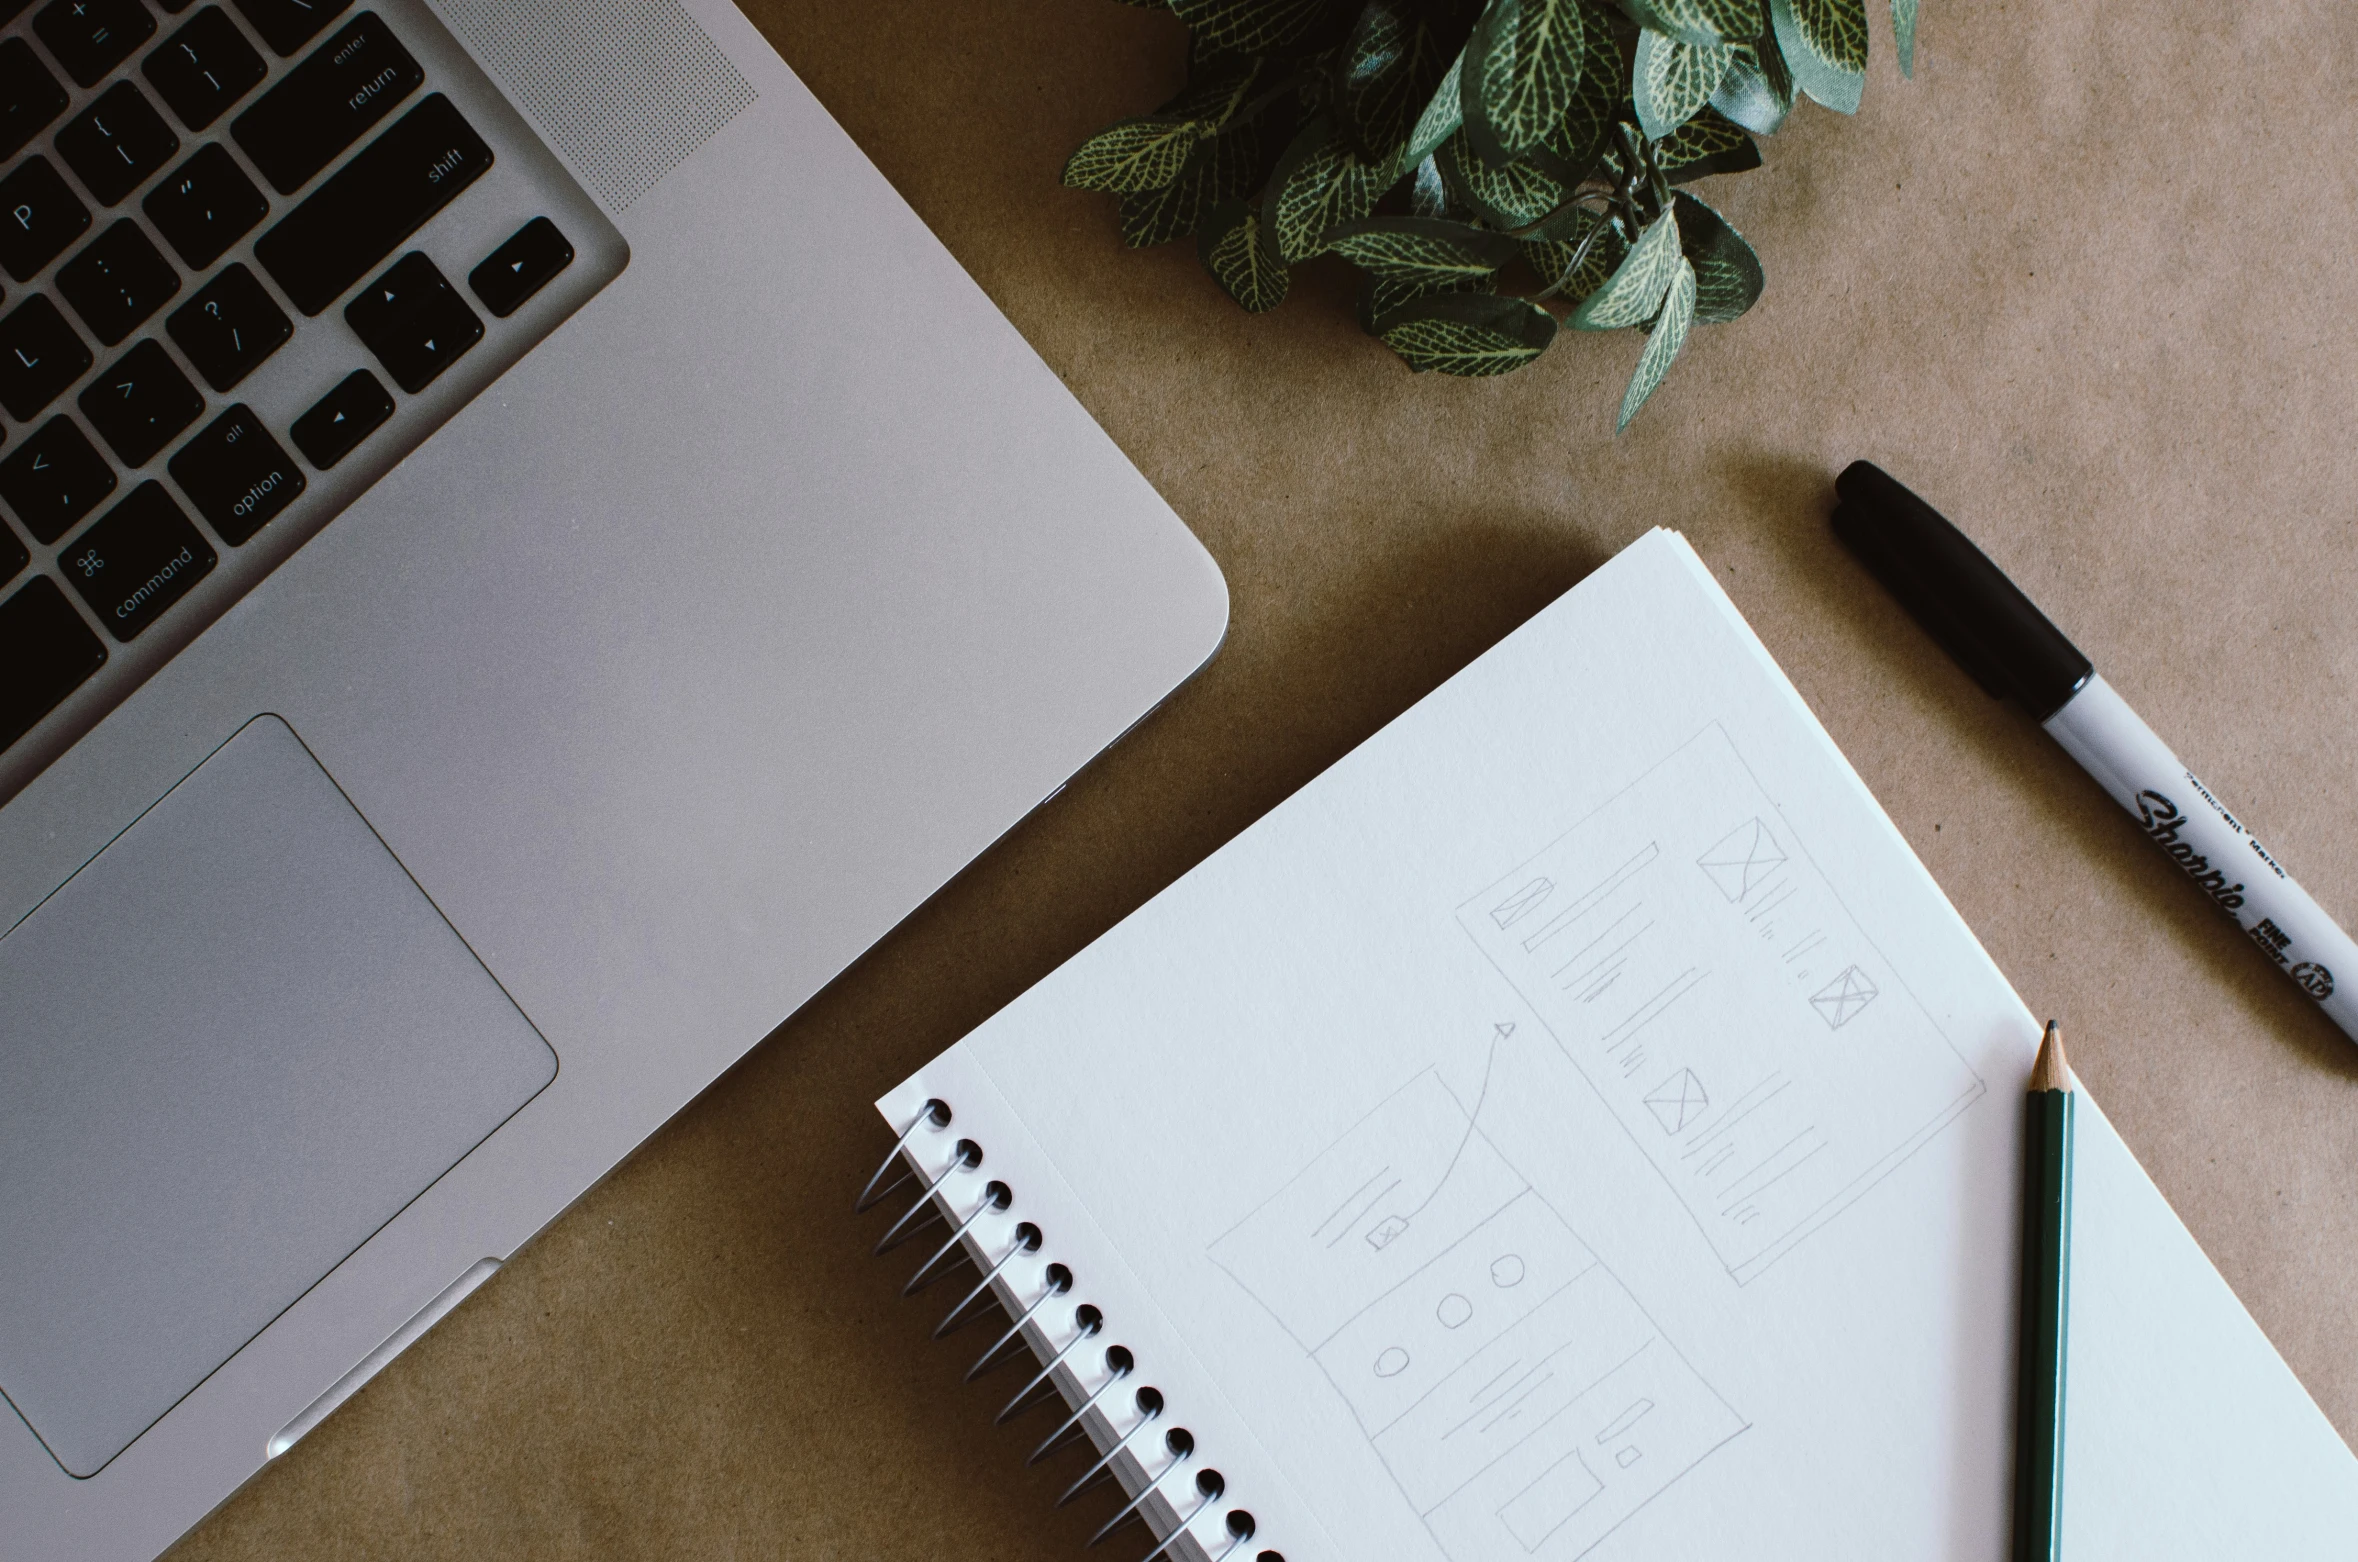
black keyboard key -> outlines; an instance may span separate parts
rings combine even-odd
[[[0,181],[0,263],[16,281],[28,281],[91,227],[91,215],[47,158],[35,155]]]
[[[102,641],[93,634],[52,579],[38,575],[0,606],[0,750],[15,744],[105,662],[108,653]]]
[[[0,42],[0,159],[12,158],[68,106],[69,95],[44,66],[28,43],[19,37]]]
[[[59,414],[32,435],[21,448],[0,463],[0,496],[39,542],[54,543],[117,488],[116,472],[71,419]]]
[[[332,162],[422,83],[422,69],[374,13],[362,13],[234,120],[230,133],[268,182],[282,195],[294,192]]]
[[[30,561],[30,553],[14,533],[0,526],[0,584],[12,580]]]
[[[353,298],[344,317],[403,391],[416,395],[483,337],[484,325],[429,259],[415,250]]]
[[[202,377],[217,392],[227,392],[292,337],[292,322],[247,267],[235,262],[166,318],[167,332]]]
[[[575,251],[559,229],[545,216],[530,221],[468,274],[471,289],[495,317],[507,318],[574,261]]]
[[[127,218],[118,220],[74,258],[59,268],[55,285],[102,344],[112,347],[125,339],[181,288],[178,275],[135,222]]]
[[[141,0],[53,0],[34,15],[33,31],[76,84],[85,88],[93,86],[126,60],[156,32],[156,21]]]
[[[81,376],[94,360],[90,351],[49,298],[35,294],[0,321],[0,404],[17,422],[27,421]]]
[[[444,95],[437,93],[426,98],[333,175],[255,243],[256,258],[306,316],[318,315],[491,166],[492,152]]]
[[[85,416],[125,466],[138,467],[149,461],[172,439],[188,427],[204,409],[204,399],[157,342],[145,338],[81,392],[76,401]]]
[[[290,433],[300,452],[318,468],[329,470],[391,416],[395,405],[391,396],[368,370],[357,370],[294,422]]]
[[[158,481],[140,483],[126,498],[59,553],[58,568],[108,630],[119,641],[130,642],[195,586],[218,563],[218,556]]]
[[[267,65],[218,5],[208,5],[169,37],[144,61],[141,72],[188,129],[201,131],[267,75]]]
[[[308,484],[303,473],[247,405],[232,406],[169,461],[168,471],[217,533],[232,546],[242,545],[297,498]]]
[[[268,214],[268,202],[222,146],[210,142],[157,185],[142,202],[142,209],[188,267],[200,271],[214,262]]]
[[[171,159],[181,146],[178,137],[130,81],[120,81],[66,123],[55,136],[56,149],[83,184],[102,205],[116,205]]]
[[[239,11],[272,48],[283,57],[291,56],[331,20],[348,6],[351,0],[233,0]]]

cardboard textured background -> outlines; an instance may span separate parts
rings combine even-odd
[[[907,1265],[866,1258],[879,1226],[848,1206],[887,1141],[867,1104],[1653,524],[1684,529],[2031,1007],[2065,1020],[2076,1066],[2182,1216],[2347,1439],[2358,1417],[2358,1052],[2238,938],[2059,750],[1952,667],[1831,540],[1830,476],[1857,455],[1879,460],[1969,529],[2346,925],[2358,925],[2358,564],[2351,520],[2357,375],[2355,6],[2307,0],[2256,7],[2065,0],[1929,0],[1913,83],[1899,79],[1881,16],[1864,110],[1852,121],[1805,106],[1756,171],[1702,187],[1761,250],[1770,289],[1746,319],[1697,331],[1658,397],[1617,443],[1610,420],[1641,338],[1564,339],[1532,369],[1492,382],[1412,376],[1355,328],[1341,278],[1313,269],[1274,315],[1251,320],[1220,296],[1185,245],[1123,253],[1110,201],[1058,188],[1062,158],[1101,123],[1151,108],[1180,78],[1181,33],[1169,18],[1099,0],[751,0],[769,38],[1218,556],[1234,596],[1230,641],[1200,679],[940,895],[173,1554],[182,1562],[282,1558],[1071,1556],[1109,1507],[1048,1508],[1078,1463],[1021,1464],[1046,1423],[989,1427],[1012,1382],[958,1383],[980,1340],[925,1343],[940,1308],[895,1300]]]

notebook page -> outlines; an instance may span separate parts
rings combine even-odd
[[[1265,1536],[1288,1555],[1433,1559],[1995,1557],[2007,1548],[2021,1093],[2039,1029],[1681,537],[1648,535],[880,1103],[899,1122],[940,1082],[981,1076],[1055,1174],[1229,1424],[1246,1426],[1320,1533]],[[2358,1526],[2358,1466],[2091,1104],[2083,1101],[2065,1505],[2075,1554],[2148,1558],[2341,1555]]]

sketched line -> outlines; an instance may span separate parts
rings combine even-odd
[[[1644,901],[1639,899],[1593,938],[1576,950],[1551,972],[1551,976],[1559,976],[1600,944],[1611,938],[1616,930],[1643,909]],[[1608,959],[1621,948],[1626,948],[1626,942],[1602,958]]]
[[[1762,903],[1746,913],[1747,920],[1757,922],[1763,915],[1781,905],[1798,893],[1799,884],[1798,880],[1791,880],[1777,893],[1772,895]]]
[[[1707,972],[1700,968],[1691,967],[1668,984],[1622,1022],[1599,1038],[1608,1053],[1626,1045],[1647,1025],[1657,1018],[1703,979]]]
[[[1651,842],[1612,872],[1606,879],[1574,901],[1523,942],[1526,953],[1536,953],[1539,947],[1593,908],[1595,904],[1652,863],[1659,855],[1658,845]]]
[[[1361,1218],[1386,1196],[1402,1185],[1403,1179],[1395,1178],[1355,1213],[1350,1221],[1344,1224],[1325,1245],[1330,1251],[1352,1233]]]
[[[1798,1169],[1827,1147],[1827,1141],[1822,1140],[1807,1153],[1792,1162],[1776,1174],[1739,1197],[1756,1202],[1770,1188]]]
[[[1682,1153],[1682,1158],[1696,1154],[1713,1140],[1729,1133],[1743,1121],[1790,1086],[1791,1080],[1771,1075],[1779,1080],[1775,1088],[1759,1100],[1700,1135]]]
[[[1333,1222],[1347,1211],[1357,1199],[1379,1180],[1390,1173],[1391,1168],[1387,1165],[1382,1167],[1364,1183],[1347,1195],[1340,1205],[1308,1235],[1314,1240],[1322,1235]]]
[[[1819,1143],[1808,1154],[1813,1154],[1824,1147],[1826,1140],[1810,1125],[1768,1155],[1747,1169],[1736,1181],[1720,1191],[1724,1199],[1723,1212],[1751,1197],[1756,1190],[1748,1186],[1750,1179],[1775,1163],[1795,1146],[1817,1134]]]
[[[1822,945],[1827,941],[1828,935],[1821,930],[1784,957],[1785,963],[1790,963]]]

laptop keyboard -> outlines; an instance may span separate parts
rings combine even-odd
[[[0,509],[0,803],[623,267],[628,251],[611,225],[418,0],[354,10],[352,0],[0,0]]]

